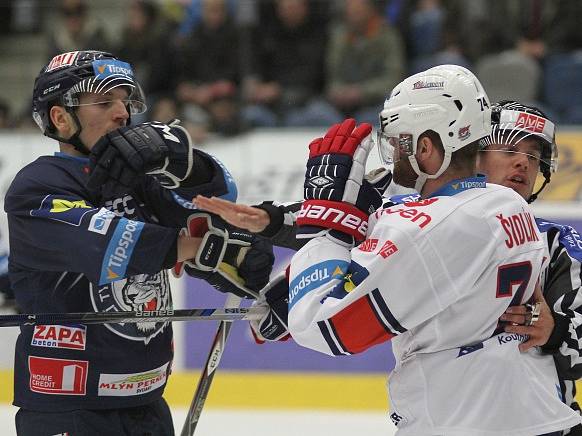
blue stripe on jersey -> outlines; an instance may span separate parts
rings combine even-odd
[[[321,332],[324,339],[330,348],[331,352],[335,355],[345,355],[351,353],[346,352],[345,348],[339,339],[335,331],[333,331],[333,327],[326,321],[318,321],[317,324]],[[334,339],[335,338],[343,349],[344,350],[339,349]]]
[[[190,201],[183,198],[173,191],[170,191],[173,198],[175,202],[185,209],[196,210],[197,210],[197,206],[193,203]]]
[[[291,282],[289,286],[289,309],[304,296],[309,292],[318,287],[334,279],[342,280],[349,265],[347,261],[336,259],[321,262],[308,268],[297,275]]]
[[[390,324],[386,327],[388,327],[391,332],[396,333],[403,333],[407,331],[397,320],[391,312],[385,302],[378,288],[372,290],[371,297],[375,303],[370,306],[375,309],[377,307],[386,320]],[[377,318],[381,321],[381,316]],[[384,321],[380,322],[385,325]]]
[[[227,193],[219,197],[220,198],[224,199],[229,201],[236,202],[238,195],[238,190],[235,182],[233,177],[228,170],[224,164],[219,160],[213,156],[211,157],[216,161],[223,171],[226,185],[227,189]]]
[[[124,278],[126,274],[127,267],[131,258],[133,250],[139,239],[144,223],[137,221],[129,220],[125,218],[121,218],[118,222],[115,230],[110,240],[103,259],[99,284],[101,285]]]
[[[551,222],[536,217],[536,223],[540,232],[546,232],[555,227],[559,232],[559,242],[563,245],[570,256],[575,259],[582,262],[582,240],[580,234],[572,227],[568,225],[563,225]]]

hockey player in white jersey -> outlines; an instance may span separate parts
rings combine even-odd
[[[379,203],[363,177],[365,162],[372,145],[370,124],[356,127],[353,119],[332,127],[325,136],[311,143],[305,186],[305,199],[297,220],[299,236],[312,239],[291,259],[289,299],[289,331],[298,344],[331,355],[348,355],[360,352],[391,339],[397,364],[389,379],[390,413],[400,435],[481,435],[530,436],[559,431],[580,423],[580,418],[559,400],[552,368],[545,368],[534,350],[522,354],[518,347],[525,337],[504,332],[499,318],[509,306],[522,304],[531,299],[548,253],[526,202],[512,190],[486,183],[485,177],[474,175],[479,140],[491,132],[491,114],[488,98],[474,74],[459,66],[441,66],[413,75],[394,88],[380,115],[379,148],[384,159],[394,162],[394,179],[398,184],[415,189],[422,195],[418,201],[400,203],[374,212]]]

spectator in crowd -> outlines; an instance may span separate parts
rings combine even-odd
[[[225,0],[203,0],[202,7],[202,20],[186,40],[179,46],[177,71],[178,81],[176,92],[178,100],[186,106],[196,105],[209,113],[211,130],[226,135],[239,133],[242,129],[238,100],[240,76],[240,66],[238,36],[237,28],[228,12]]]
[[[375,123],[377,119],[377,111],[386,97],[386,89],[392,89],[404,76],[404,46],[398,31],[387,23],[380,10],[379,3],[373,0],[350,0],[344,2],[345,9],[343,21],[332,33],[327,54],[326,96],[336,112],[338,121],[348,115],[353,116],[360,121]]]
[[[173,73],[173,62],[175,58],[171,41],[171,33],[161,18],[156,2],[152,0],[131,0],[128,6],[121,38],[117,51],[121,58],[125,59],[135,67],[136,73],[141,79],[145,92],[154,102],[160,94],[166,94],[171,91]]]
[[[86,49],[90,48],[104,50],[108,49],[109,45],[106,33],[100,23],[89,16],[88,3],[84,0],[60,0],[58,11],[59,15],[58,20],[48,37],[48,58],[53,57],[60,53]]]
[[[552,52],[582,50],[582,33],[580,30],[580,24],[582,21],[582,2],[575,0],[559,0],[551,3],[557,3],[556,9],[559,11],[559,22],[556,16],[550,33],[548,31],[548,49]]]
[[[253,47],[255,61],[251,64],[257,67],[245,81],[245,97],[249,105],[245,110],[245,116],[251,125],[272,127],[278,125],[303,124],[304,113],[303,108],[323,92],[323,78],[326,35],[325,23],[321,23],[314,13],[313,6],[308,0],[276,0],[274,5],[275,13],[273,19],[267,22],[263,21],[256,27]]]
[[[204,144],[208,137],[208,117],[207,113],[197,106],[193,105],[188,105],[185,109],[171,96],[166,95],[161,97],[154,103],[150,113],[150,120],[162,120],[166,122],[175,119],[180,119],[182,125],[189,133],[194,144],[198,146]]]

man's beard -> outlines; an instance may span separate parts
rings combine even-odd
[[[409,188],[414,188],[418,176],[412,167],[408,158],[402,158],[394,164],[393,175],[393,181],[397,184],[404,187]]]

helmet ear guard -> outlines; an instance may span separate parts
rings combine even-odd
[[[427,178],[434,179],[441,175],[449,166],[452,153],[490,134],[491,130],[491,111],[488,97],[478,79],[468,69],[455,65],[442,65],[414,75],[406,79],[394,88],[390,96],[384,103],[384,108],[380,114],[380,131],[378,137],[378,146],[382,157],[391,155],[385,148],[399,146],[399,155],[404,141],[413,146],[407,154],[414,171],[419,175],[415,188],[419,193]],[[440,136],[444,149],[444,158],[441,166],[437,173],[430,175],[421,171],[415,157],[419,137],[428,130],[432,130]]]

